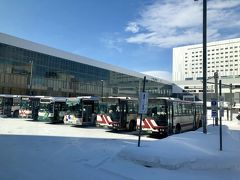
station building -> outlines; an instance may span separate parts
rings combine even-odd
[[[28,94],[35,95],[58,96],[63,96],[67,97],[72,96],[88,95],[103,96],[127,96],[138,97],[143,85],[143,79],[146,75],[146,90],[149,94],[150,97],[155,97],[164,96],[168,97],[172,95],[172,83],[164,80],[122,68],[117,67],[112,65],[74,54],[22,39],[5,34],[0,33],[0,94],[11,94],[24,95]]]

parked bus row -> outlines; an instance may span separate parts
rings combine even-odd
[[[26,118],[32,118],[33,120],[44,121],[52,123],[63,122],[66,124],[84,126],[95,126],[106,127],[115,130],[123,130],[134,131],[140,129],[140,117],[138,114],[138,99],[129,97],[103,97],[103,98],[92,96],[69,97],[71,98],[62,97],[27,96],[17,96],[20,100],[18,105],[19,107],[19,117]],[[150,98],[148,101],[148,109],[147,114],[143,115],[142,122],[142,130],[148,132],[148,133],[159,134],[166,136],[172,134],[190,130],[194,130],[202,126],[202,102],[183,101],[178,99],[160,97],[162,98]],[[12,115],[5,109],[12,109],[8,106],[13,106],[12,99],[9,104],[8,101],[3,99],[11,98],[8,95],[1,99],[0,104],[0,113],[9,117]],[[12,96],[12,98],[16,98],[16,96]]]

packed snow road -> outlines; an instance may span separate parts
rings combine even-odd
[[[118,179],[154,179],[213,180],[238,180],[240,176],[240,121],[223,121],[223,151],[219,151],[219,126],[208,125],[208,134],[203,134],[202,129],[181,134],[174,135],[160,140],[142,137],[141,147],[137,147],[137,136],[130,133],[111,133],[107,129],[95,128],[83,128],[75,127],[59,124],[48,124],[41,122],[35,122],[22,119],[0,119],[0,179],[18,180],[67,179],[109,179],[113,180]]]
[[[125,132],[123,133],[115,133],[107,129],[95,127],[83,127],[60,124],[51,124],[44,122],[34,121],[26,119],[6,118],[0,118],[0,134],[25,135],[46,136],[54,136],[71,137],[90,138],[117,139],[127,139],[136,140],[137,138],[136,136],[131,134],[136,134],[136,132],[130,133]],[[146,139],[150,140],[152,139],[148,138]]]
[[[109,171],[108,168],[104,169],[98,168],[105,162],[113,157],[124,147],[129,144],[136,144],[138,136],[125,133],[113,133],[107,129],[90,127],[86,128],[73,127],[71,126],[60,124],[49,124],[42,122],[35,122],[30,120],[20,119],[6,119],[0,118],[0,142],[1,146],[0,151],[0,179],[80,179],[126,179],[127,177],[119,173]],[[153,139],[143,137],[142,141],[152,141]]]

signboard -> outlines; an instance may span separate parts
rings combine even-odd
[[[211,99],[211,103],[212,115],[213,118],[215,118],[219,115],[217,114],[218,112],[217,113],[218,107],[218,103],[216,99]]]
[[[211,99],[211,109],[213,110],[217,110],[218,104],[217,100],[215,99]]]
[[[139,108],[139,114],[146,114],[147,113],[148,105],[148,93],[144,92],[141,92],[139,98],[139,103],[140,101]]]
[[[216,110],[212,110],[212,117],[215,118],[217,117],[217,111]]]

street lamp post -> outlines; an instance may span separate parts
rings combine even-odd
[[[33,69],[33,61],[31,61],[33,60],[29,61],[30,65],[31,65],[30,74],[29,87],[29,95],[32,95],[32,83]]]
[[[103,97],[103,86],[104,80],[101,80],[102,89],[101,93],[101,97]]]

